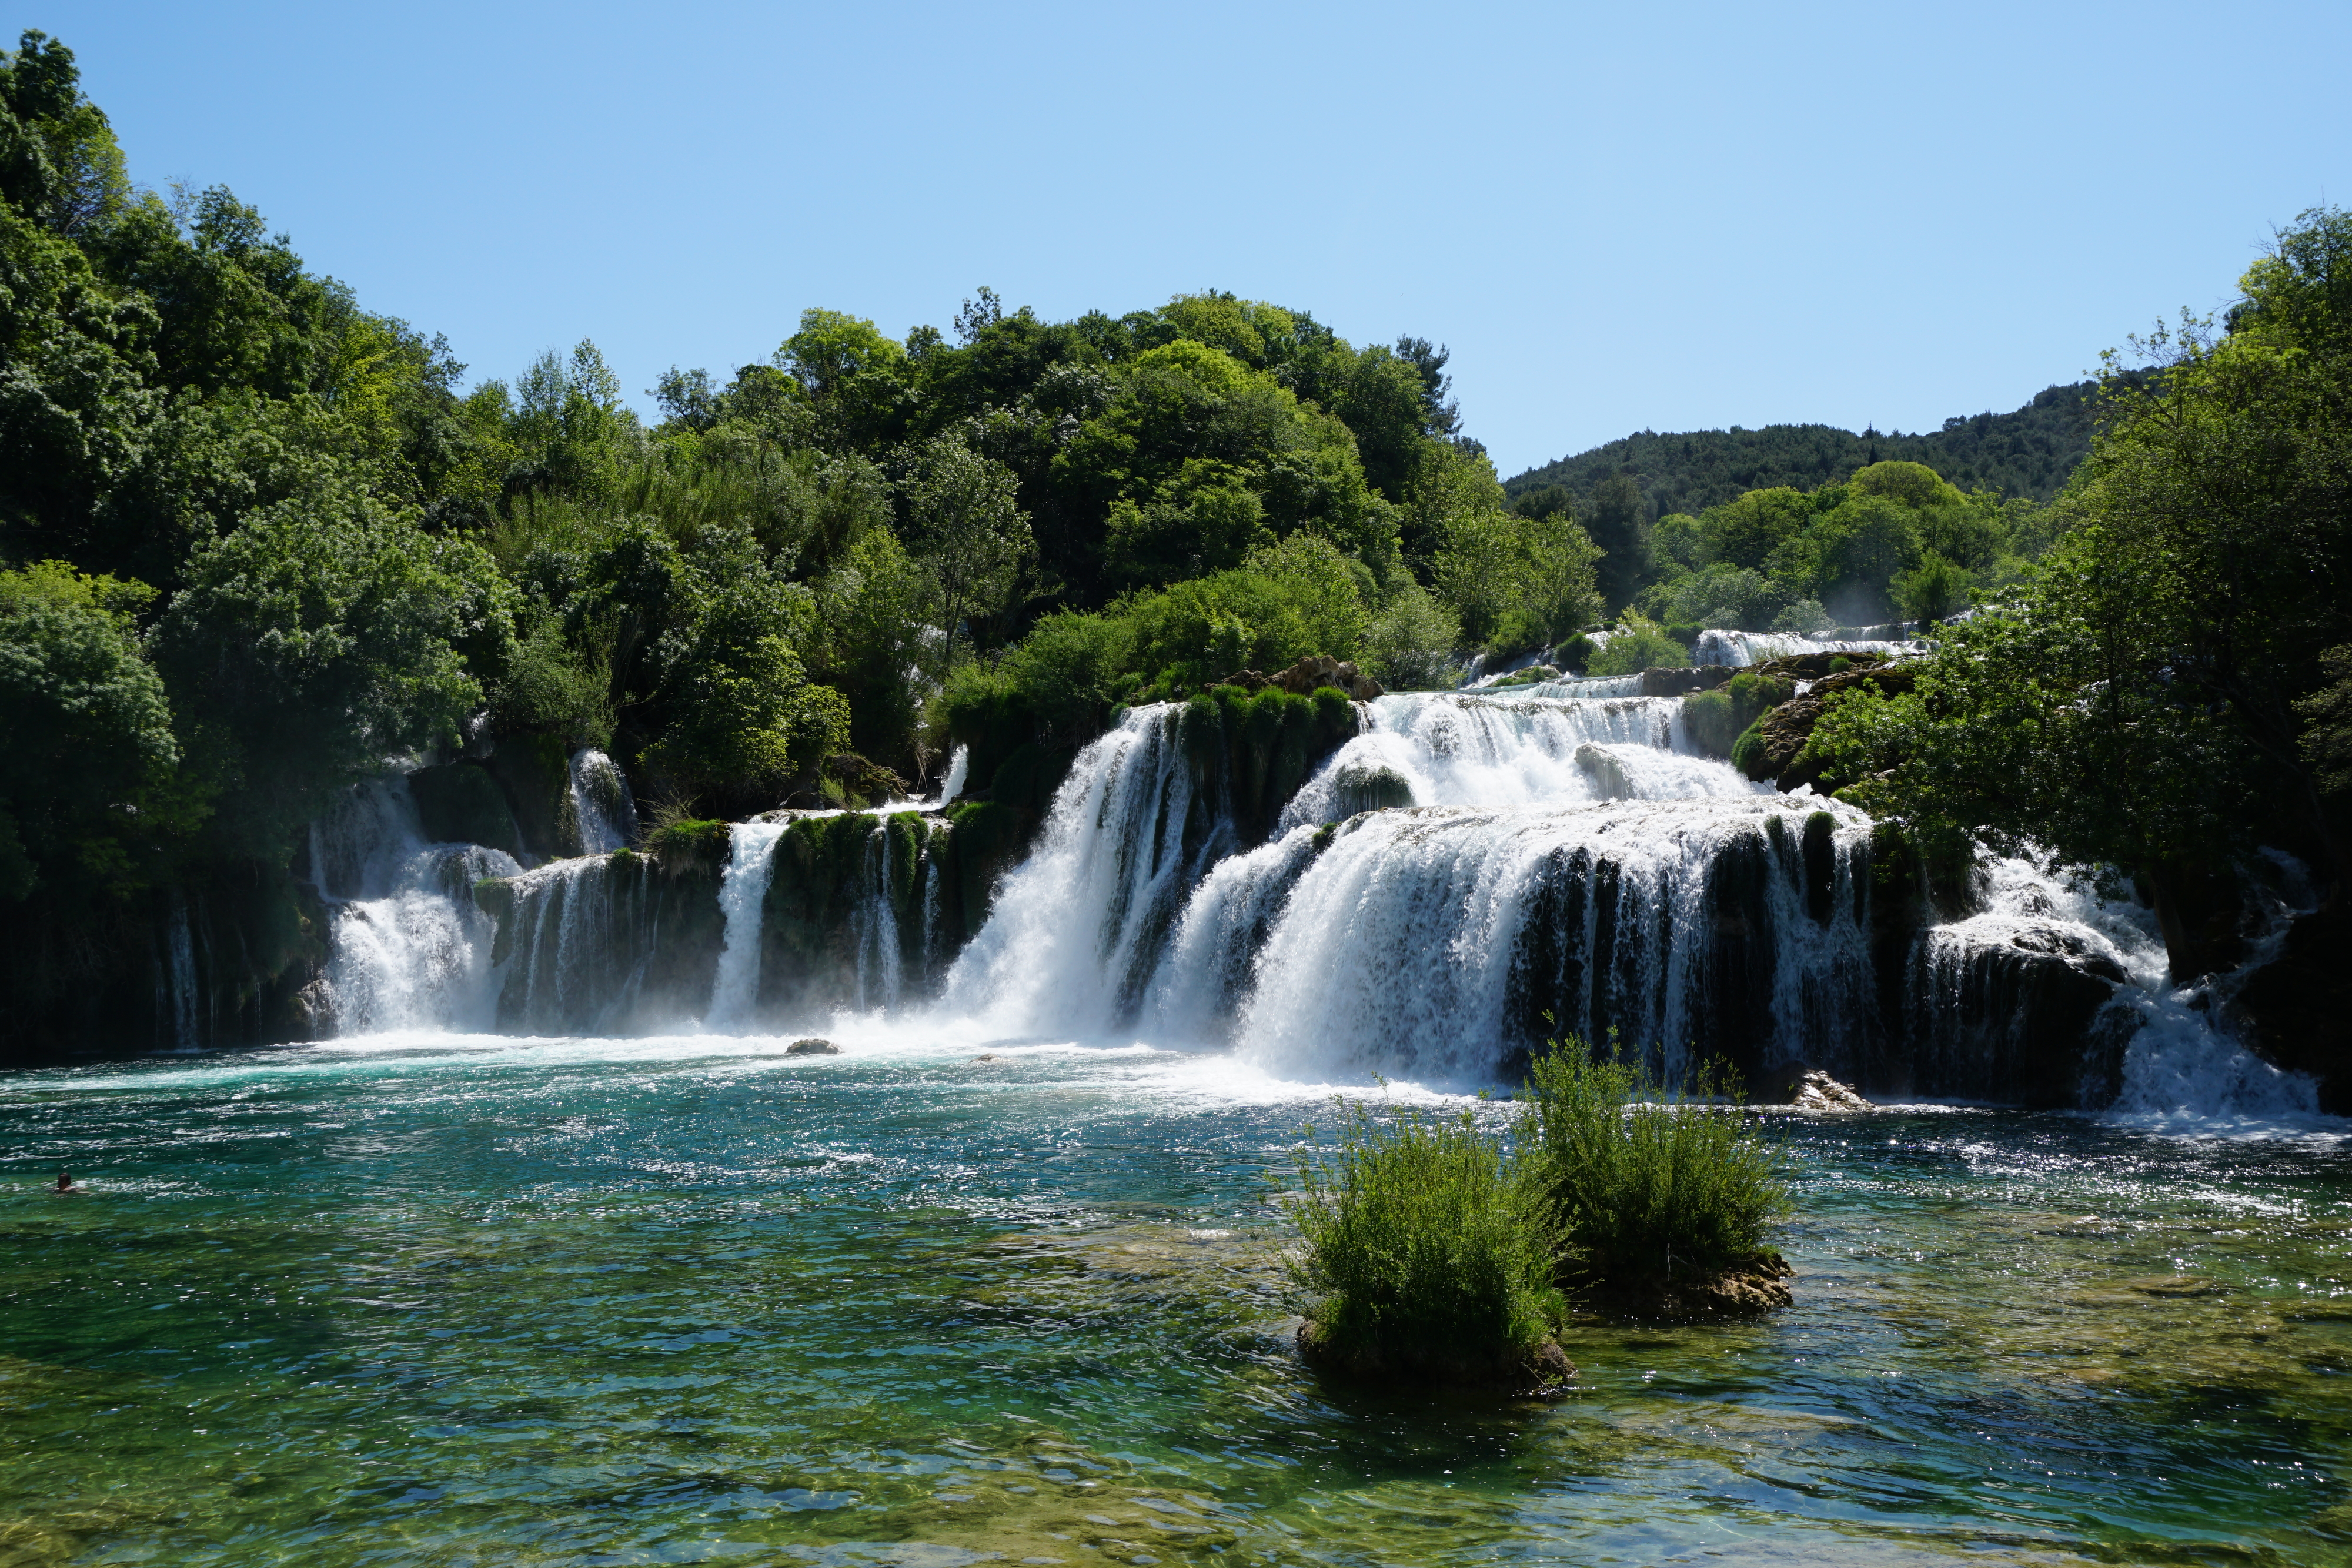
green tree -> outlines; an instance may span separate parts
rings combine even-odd
[[[1006,466],[974,452],[957,437],[937,437],[919,450],[903,486],[912,553],[935,581],[941,634],[936,674],[942,677],[953,666],[956,638],[971,622],[999,613],[1008,606],[1020,570],[1033,547],[1026,514],[1017,505],[1017,482]]]
[[[75,891],[124,892],[153,876],[159,838],[193,821],[196,804],[175,788],[179,749],[163,683],[141,654],[133,617],[154,595],[144,584],[79,574],[62,562],[42,562],[22,572],[0,571],[0,729],[9,739],[0,749],[0,904],[25,899],[41,881],[70,883]]]
[[[453,737],[483,695],[462,648],[473,649],[478,668],[497,674],[510,644],[513,591],[479,549],[463,540],[432,538],[367,497],[329,492],[258,509],[226,536],[198,546],[188,562],[185,583],[154,629],[154,650],[176,707],[203,730],[226,782],[237,788],[234,829],[256,854],[282,855],[289,829],[321,808],[332,791],[428,743]]]
[[[1651,569],[1648,505],[1638,480],[1630,473],[1618,473],[1598,483],[1580,514],[1588,535],[1601,551],[1597,587],[1609,608],[1625,605],[1646,580]]]

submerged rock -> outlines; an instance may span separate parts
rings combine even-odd
[[[1576,1298],[1580,1305],[1607,1316],[1680,1320],[1700,1320],[1759,1316],[1793,1304],[1793,1293],[1786,1282],[1795,1272],[1778,1251],[1766,1251],[1744,1262],[1717,1271],[1681,1276],[1659,1275],[1613,1278],[1586,1286]]]
[[[1549,1338],[1517,1359],[1464,1357],[1438,1348],[1409,1354],[1364,1348],[1343,1351],[1323,1341],[1318,1325],[1310,1319],[1300,1325],[1295,1341],[1302,1360],[1316,1370],[1360,1382],[1383,1385],[1492,1391],[1517,1397],[1551,1397],[1563,1395],[1577,1368],[1559,1344]]]
[[[1855,1111],[1874,1109],[1873,1103],[1850,1085],[1841,1082],[1825,1071],[1799,1065],[1789,1069],[1782,1076],[1771,1102],[1801,1109],[1820,1111]]]
[[[841,1055],[840,1048],[827,1040],[811,1037],[795,1040],[787,1049],[786,1055]]]

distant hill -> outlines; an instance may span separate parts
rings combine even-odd
[[[1984,487],[2046,501],[2055,495],[2088,450],[2092,422],[2088,399],[2095,382],[2051,387],[2015,412],[1949,418],[1939,431],[1914,434],[1851,432],[1818,423],[1664,434],[1645,431],[1522,473],[1505,483],[1513,498],[1543,486],[1562,486],[1580,504],[1601,480],[1629,467],[1639,479],[1654,517],[1678,512],[1694,514],[1752,489],[1783,486],[1809,490],[1841,479],[1871,462],[1899,459],[1924,463],[1965,490]]]

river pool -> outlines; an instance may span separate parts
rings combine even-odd
[[[1294,1359],[1276,1192],[1306,1123],[1328,1120],[1328,1089],[1267,1080],[1223,1055],[982,1041],[845,1025],[843,1056],[785,1058],[782,1040],[536,1040],[428,1034],[26,1072],[1,1079],[0,1564],[1200,1563],[2352,1562],[2352,1150],[2339,1124],[2139,1125],[1942,1105],[1777,1121],[1794,1177],[1795,1309],[1753,1325],[1576,1327],[1574,1392],[1554,1404],[1374,1395],[1320,1383]],[[77,1198],[40,1191],[61,1162],[91,1189]]]

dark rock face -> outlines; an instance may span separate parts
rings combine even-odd
[[[841,1055],[840,1048],[827,1040],[811,1037],[795,1040],[787,1048],[786,1054],[793,1056],[811,1055]]]
[[[477,843],[520,858],[524,852],[521,834],[504,790],[486,766],[471,760],[426,768],[408,776],[409,789],[427,839],[440,842]]]
[[[579,829],[573,816],[570,788],[569,752],[560,737],[544,735],[517,735],[499,737],[492,752],[478,764],[500,785],[510,810],[521,851],[537,859],[580,854]]]
[[[1913,946],[1906,980],[1906,1025],[1912,1045],[1912,1088],[1924,1094],[1991,1100],[2048,1109],[2102,1103],[2112,1098],[2119,1082],[2121,1048],[2137,1023],[2137,1016],[2101,1015],[2126,977],[2112,958],[2095,949],[2080,932],[2056,924],[1985,917],[1922,933]]]
[[[2249,976],[2234,998],[2232,1014],[2253,1050],[2278,1067],[2312,1075],[2319,1083],[2321,1109],[2335,1114],[2352,1114],[2352,912],[2340,907],[2301,916],[2288,928],[2277,956]]]

